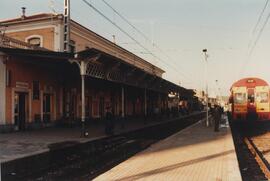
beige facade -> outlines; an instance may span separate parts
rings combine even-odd
[[[54,37],[55,32],[54,28],[50,27],[46,28],[31,30],[23,30],[16,32],[7,32],[6,35],[10,37],[14,38],[21,41],[27,42],[32,38],[40,38],[41,46],[42,47],[44,47],[50,50],[55,50],[54,47],[54,41],[55,35]]]
[[[45,48],[50,50],[62,52],[63,50],[63,41],[64,37],[63,32],[63,15],[44,14],[40,14],[27,17],[24,19],[19,18],[5,21],[0,23],[9,27],[5,29],[7,35],[16,39],[27,42],[31,38],[40,38],[40,45]],[[84,50],[88,48],[95,48],[99,50],[114,56],[125,61],[129,64],[133,65],[143,70],[148,73],[161,77],[164,72],[163,70],[153,65],[132,53],[108,40],[90,30],[76,22],[71,19],[70,28],[70,36],[71,44],[74,44],[74,48],[76,52]],[[0,28],[3,32],[4,29]]]

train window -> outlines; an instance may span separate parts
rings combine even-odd
[[[260,103],[268,103],[268,98],[269,100],[268,95],[268,93],[266,92],[260,92],[256,93],[256,101]]]
[[[241,104],[246,102],[246,94],[244,93],[235,93],[234,96],[234,103],[237,104]]]

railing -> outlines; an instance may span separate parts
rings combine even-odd
[[[7,36],[2,34],[0,34],[0,47],[11,48],[29,49],[32,50],[41,50],[46,51],[47,49],[33,45],[30,44],[13,38]]]

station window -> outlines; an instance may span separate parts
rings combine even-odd
[[[33,81],[33,100],[39,100],[40,94],[40,86],[39,81]]]
[[[29,36],[25,38],[25,42],[26,42],[32,45],[40,47],[43,47],[43,37],[39,35],[33,35]]]
[[[28,43],[32,44],[30,45],[39,46],[40,48],[41,44],[41,39],[38,37],[35,37],[28,39]]]
[[[51,95],[49,94],[44,94],[43,97],[43,118],[44,122],[49,122],[51,119]]]

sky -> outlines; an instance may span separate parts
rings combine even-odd
[[[162,0],[105,0],[107,2],[147,37],[147,39],[126,23],[101,0],[86,0],[90,3],[144,46],[147,50],[144,49],[89,7],[81,0],[71,0],[71,18],[108,39],[112,41],[112,35],[116,36],[116,43],[166,71],[162,77],[184,87],[200,90],[204,90],[207,82],[210,96],[221,95],[228,95],[230,87],[235,81],[245,77],[258,77],[270,82],[270,65],[268,61],[270,57],[269,45],[270,41],[270,31],[268,23],[262,28],[270,11],[270,2],[267,7],[255,32],[253,31],[265,4],[266,0]],[[0,20],[21,16],[21,7],[26,7],[26,15],[43,12],[50,12],[63,13],[63,0],[0,0]],[[202,49],[208,49],[208,57],[206,62]],[[255,46],[255,42],[260,31],[262,31],[261,35]],[[254,46],[253,52],[250,48]]]

